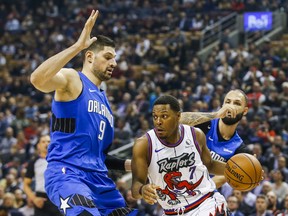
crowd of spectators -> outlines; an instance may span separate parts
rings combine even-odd
[[[254,43],[246,47],[240,44],[234,48],[228,39],[214,48],[205,61],[197,57],[193,42],[201,36],[200,31],[233,11],[239,12],[264,10],[275,11],[288,9],[288,2],[284,0],[180,0],[176,1],[172,0],[120,0],[116,1],[106,0],[53,0],[46,1],[36,0],[2,0],[0,4],[0,157],[0,214],[3,208],[8,208],[11,214],[17,215],[17,211],[26,216],[33,207],[33,203],[25,197],[22,186],[28,159],[35,154],[34,146],[39,135],[49,133],[50,111],[53,94],[41,94],[29,82],[30,73],[46,58],[60,51],[74,43],[92,9],[99,9],[100,14],[93,33],[110,36],[116,41],[118,66],[113,73],[113,78],[102,86],[107,92],[116,119],[115,128],[115,139],[111,149],[116,149],[130,142],[135,138],[140,136],[152,126],[150,115],[152,104],[160,94],[169,93],[180,99],[184,111],[199,111],[203,112],[217,110],[221,106],[225,92],[231,89],[240,88],[246,92],[249,100],[249,112],[241,121],[238,132],[245,142],[257,156],[265,169],[265,180],[254,191],[247,193],[236,191],[230,193],[223,190],[231,207],[249,212],[260,211],[263,207],[273,212],[288,208],[288,188],[287,149],[288,133],[288,54],[286,48],[275,49],[268,38],[263,45],[256,47]],[[129,206],[139,208],[141,215],[161,215],[161,209],[156,205],[151,207],[133,199],[126,183],[117,182]],[[77,56],[67,67],[81,68],[81,56]],[[267,200],[267,207],[256,204],[262,199]],[[236,199],[238,204],[232,205]]]

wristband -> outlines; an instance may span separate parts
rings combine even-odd
[[[142,197],[142,188],[144,187],[144,183],[139,189],[139,193]]]

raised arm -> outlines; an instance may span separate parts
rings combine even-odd
[[[73,70],[70,71],[66,69],[66,71],[62,69],[68,62],[80,52],[84,49],[90,46],[93,42],[97,40],[95,37],[91,38],[90,37],[91,32],[97,18],[99,12],[93,10],[85,25],[79,38],[76,43],[59,53],[51,57],[45,61],[38,67],[36,69],[31,75],[30,80],[33,85],[38,89],[43,92],[49,92],[54,91],[58,89],[64,89],[68,85],[69,73]]]
[[[226,117],[227,113],[230,113],[232,118],[234,118],[235,117],[237,112],[231,105],[227,104],[224,104],[218,111],[214,112],[182,112],[181,114],[180,123],[185,124],[192,126],[193,126],[204,123],[205,122],[210,121],[214,119]]]
[[[206,144],[206,137],[204,133],[198,128],[195,128],[196,138],[202,150],[201,158],[203,163],[207,168],[209,172],[210,173],[216,175],[224,175],[224,171],[226,164],[226,163],[220,161],[212,160],[210,152]]]
[[[156,190],[157,186],[151,184],[147,184],[148,166],[148,142],[147,138],[144,136],[138,139],[137,139],[133,147],[132,168],[132,187],[131,189],[133,198],[138,199],[143,198],[147,203],[152,204],[156,203],[156,197],[157,199]]]

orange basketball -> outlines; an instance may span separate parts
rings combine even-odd
[[[228,184],[234,189],[242,191],[249,191],[256,187],[261,180],[262,174],[262,167],[260,163],[257,159],[257,158],[252,155],[244,153],[240,153],[235,155],[228,160],[225,168],[224,175]]]

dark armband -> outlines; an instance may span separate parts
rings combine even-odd
[[[108,154],[105,161],[105,165],[106,165],[108,169],[118,170],[125,171],[125,161],[127,160],[123,159],[117,158],[113,156],[109,155]]]

